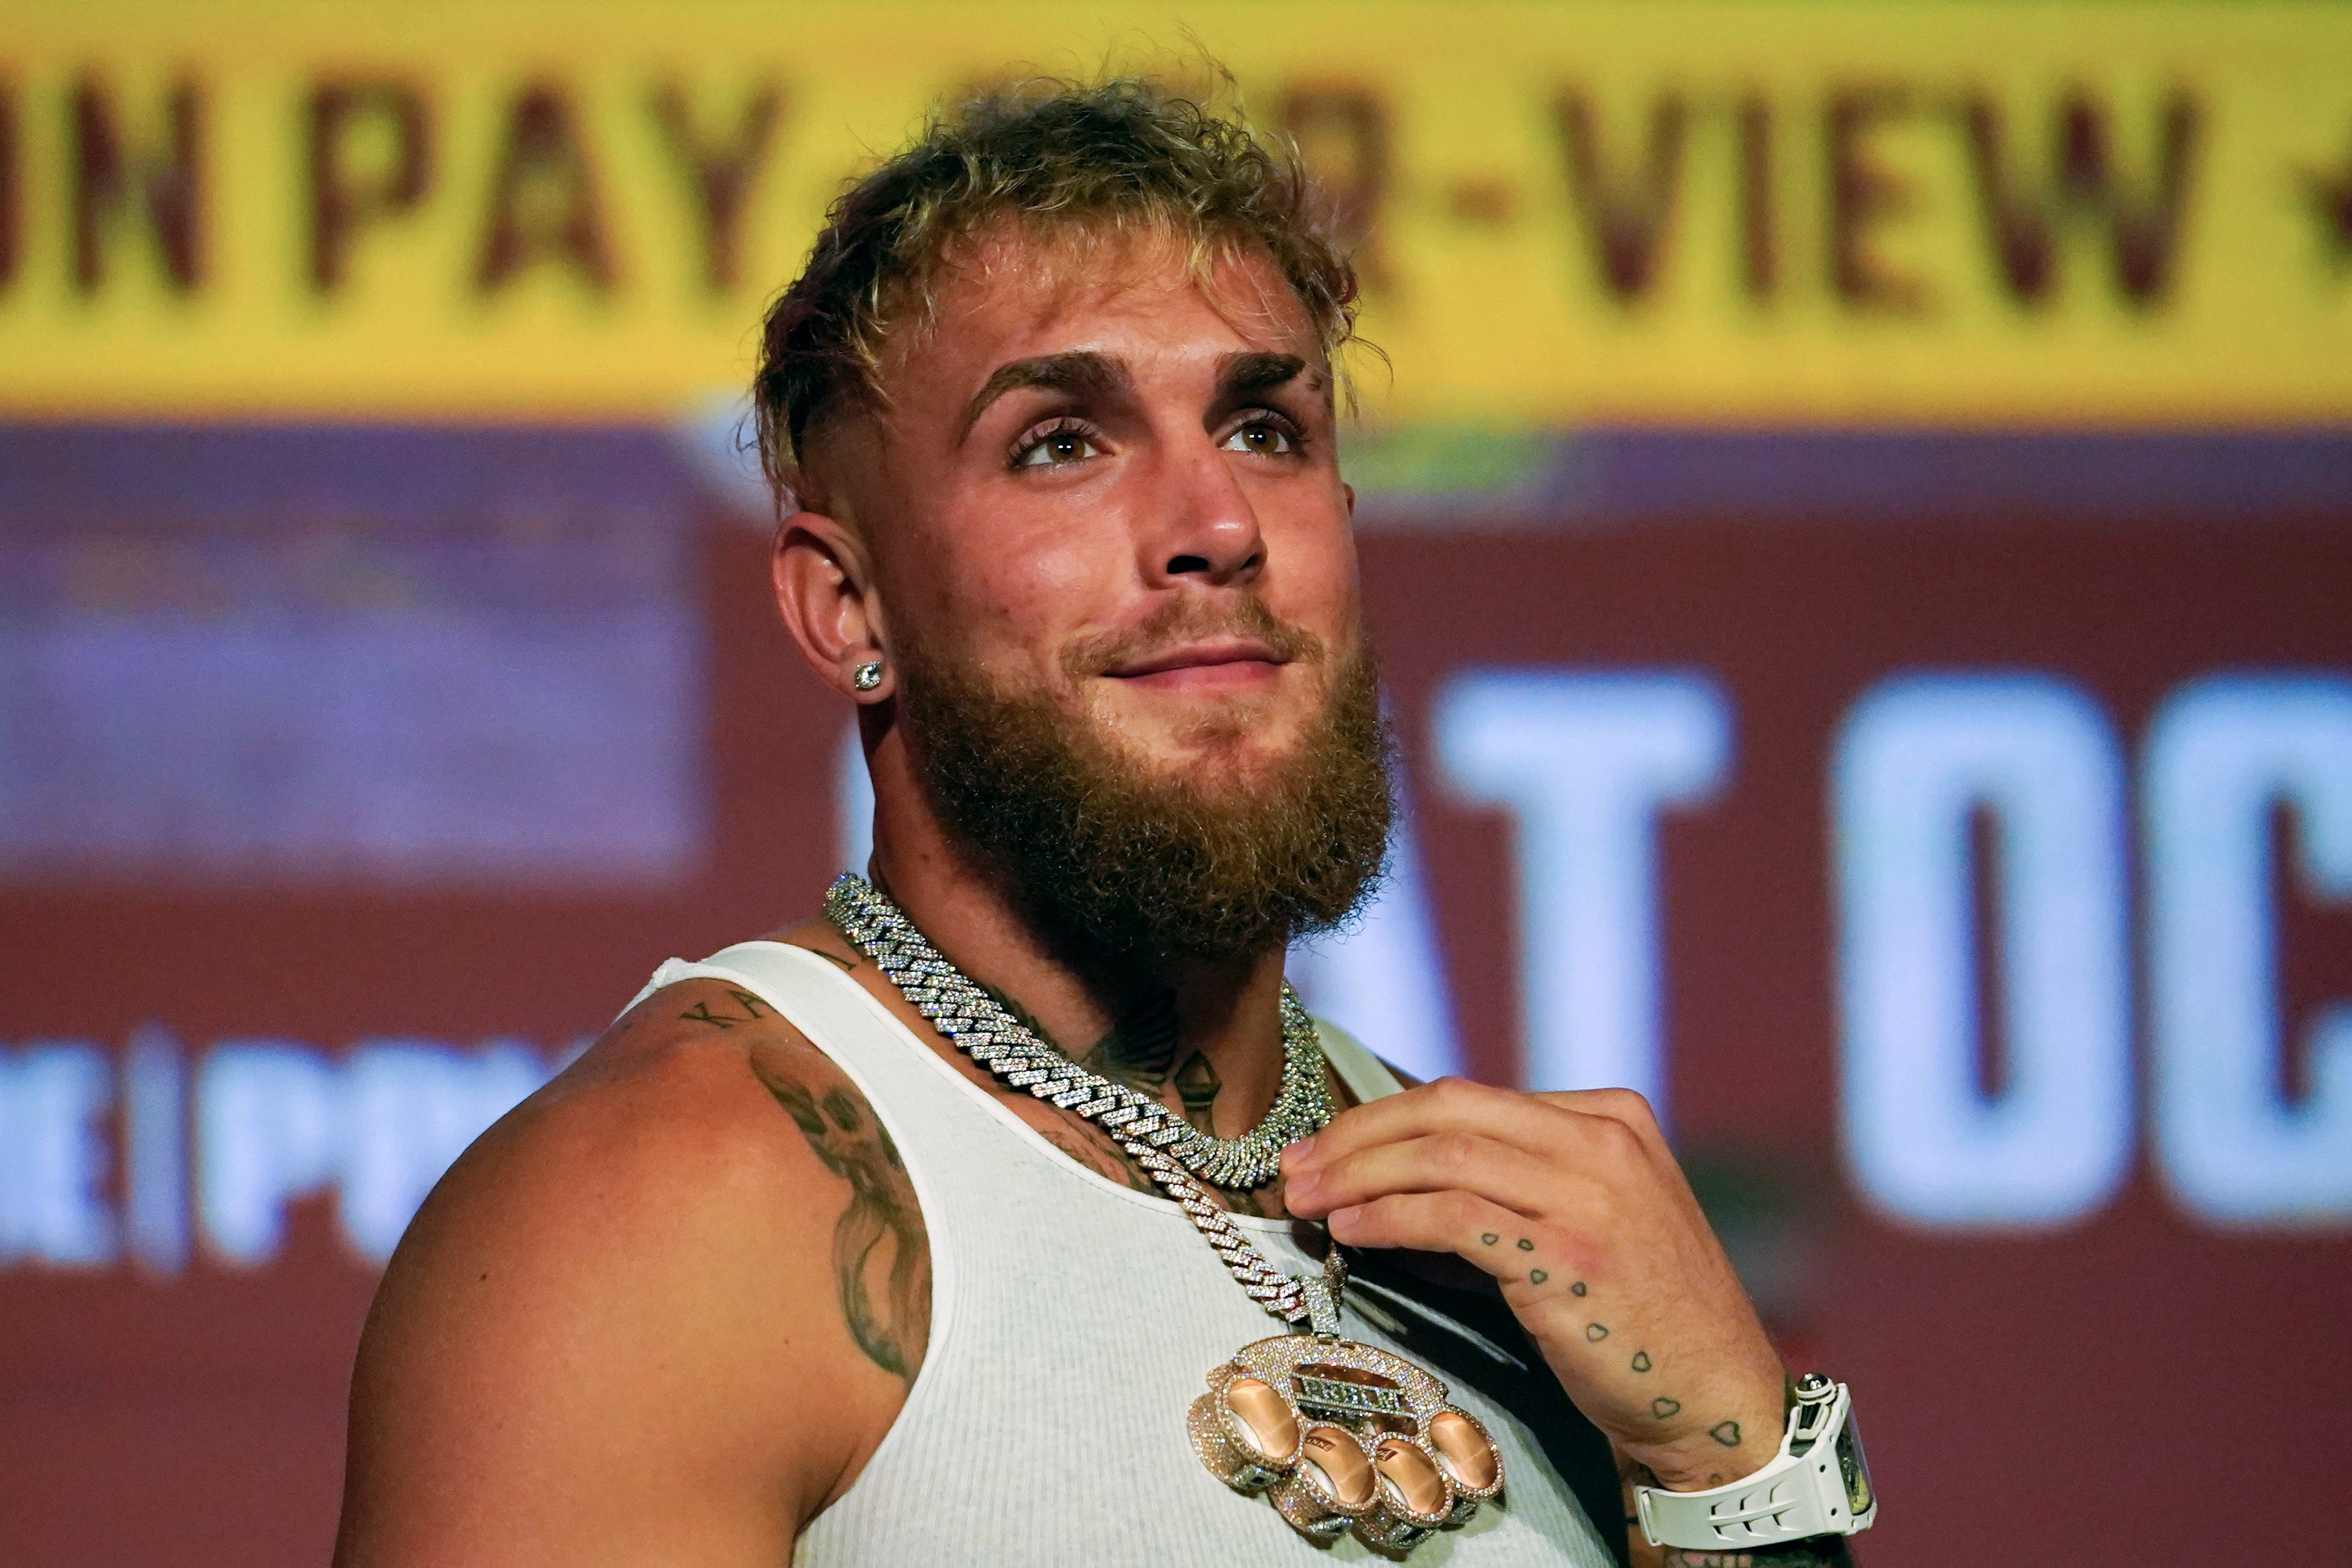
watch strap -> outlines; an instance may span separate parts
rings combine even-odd
[[[1735,1482],[1704,1490],[1679,1492],[1644,1486],[1635,1488],[1636,1515],[1643,1532],[1653,1543],[1686,1549],[1738,1552],[1780,1545],[1820,1536],[1850,1534],[1874,1521],[1875,1500],[1864,1480],[1861,1497],[1867,1506],[1857,1515],[1851,1508],[1855,1497],[1842,1467],[1840,1440],[1850,1416],[1851,1397],[1845,1384],[1834,1384],[1825,1397],[1801,1400],[1792,1407],[1779,1452],[1766,1466]]]

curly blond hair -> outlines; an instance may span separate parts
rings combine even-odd
[[[1008,216],[1038,237],[1092,233],[1165,233],[1186,246],[1194,273],[1205,279],[1218,257],[1250,250],[1268,256],[1295,291],[1334,367],[1353,334],[1358,280],[1293,147],[1259,139],[1237,111],[1182,95],[1150,79],[1128,77],[1093,82],[1033,80],[988,91],[931,119],[915,142],[851,184],[833,205],[803,272],[767,310],[751,398],[762,466],[787,510],[810,429],[840,405],[880,406],[879,370],[885,342],[911,319],[927,318],[939,280],[960,242]]]

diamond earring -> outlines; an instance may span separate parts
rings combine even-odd
[[[878,661],[867,661],[856,665],[852,673],[852,683],[855,689],[863,692],[875,690],[880,684],[882,678],[882,664]]]

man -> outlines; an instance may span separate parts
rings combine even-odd
[[[1640,1098],[1616,1089],[1530,1096],[1451,1081],[1405,1089],[1355,1045],[1284,1008],[1285,944],[1344,919],[1377,877],[1388,826],[1387,752],[1335,445],[1336,354],[1350,329],[1353,276],[1314,224],[1304,180],[1234,121],[1135,81],[983,99],[853,188],[768,322],[756,394],[766,459],[785,500],[773,570],[780,610],[815,672],[856,705],[876,800],[872,884],[837,888],[826,918],[664,973],[592,1050],[471,1149],[428,1201],[387,1271],[358,1360],[341,1563],[1302,1563],[1336,1533],[1342,1556],[1412,1545],[1417,1508],[1454,1509],[1429,1554],[1466,1563],[1606,1562],[1626,1550],[1617,1475],[1667,1494],[1731,1484],[1775,1458],[1789,1406],[1782,1369]],[[1333,1326],[1316,1283],[1245,1295],[1240,1248],[1311,1279],[1319,1228],[1356,1262],[1337,1327],[1392,1374],[1333,1372],[1285,1402],[1227,1362],[1246,1342]],[[1179,1209],[1187,1160],[1278,1113],[1311,1131],[1327,1095],[1346,1107],[1271,1163]],[[968,1000],[935,1028],[905,953],[879,934],[898,914]],[[1085,1091],[1041,1100],[984,1058],[1030,1039]],[[1445,1382],[1451,1428],[1406,1400],[1391,1352],[1417,1355]],[[1165,1106],[1167,1143],[1144,1142],[1102,1115],[1108,1104]],[[1485,1433],[1504,1462],[1500,1500],[1476,1504]],[[1816,1542],[1762,1558],[1801,1563],[1837,1554]],[[1186,1437],[1190,1403],[1219,1431]]]

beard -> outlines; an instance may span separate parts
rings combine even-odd
[[[1323,701],[1289,754],[1229,778],[1138,758],[1116,746],[1099,723],[1072,714],[1045,691],[1003,690],[975,671],[902,644],[899,700],[913,760],[936,819],[999,883],[1040,935],[1058,948],[1117,960],[1214,959],[1256,954],[1341,925],[1374,891],[1384,866],[1392,812],[1393,736],[1382,712],[1376,659],[1364,647],[1331,673]],[[1065,660],[1075,687],[1130,654],[1187,636],[1236,633],[1260,637],[1286,658],[1320,658],[1321,645],[1309,634],[1283,625],[1253,595],[1239,615],[1185,614],[1072,648]],[[1246,721],[1210,714],[1184,738],[1231,741],[1249,732]]]

